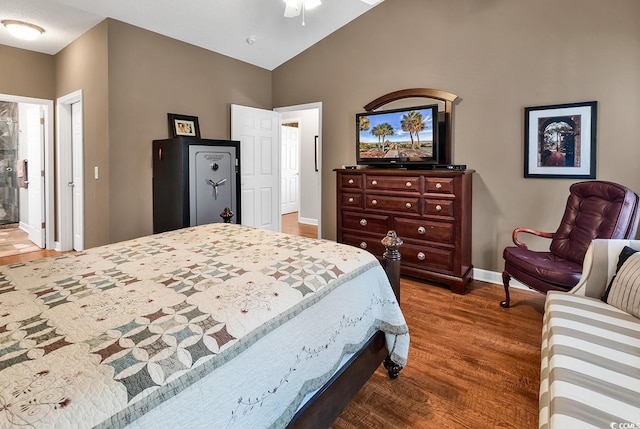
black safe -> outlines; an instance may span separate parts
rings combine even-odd
[[[227,206],[233,212],[232,223],[240,224],[240,141],[203,139],[192,137],[177,137],[172,139],[153,140],[153,232],[158,233],[191,226],[224,221],[220,215]]]

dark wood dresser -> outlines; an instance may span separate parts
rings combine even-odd
[[[395,230],[404,243],[400,248],[402,273],[427,280],[448,285],[454,293],[465,294],[466,283],[471,280],[473,267],[471,263],[472,191],[472,178],[474,170],[455,171],[449,170],[414,170],[366,168],[362,169],[336,169],[337,177],[337,238],[339,242],[361,247],[378,256],[383,254],[384,248],[380,241],[389,229]]]

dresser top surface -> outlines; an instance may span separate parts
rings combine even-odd
[[[455,176],[472,174],[476,171],[472,169],[460,170],[434,169],[416,169],[394,168],[356,168],[354,169],[338,168],[333,170],[340,173],[353,174],[384,175],[407,176],[414,176],[419,175],[444,177],[449,176]]]

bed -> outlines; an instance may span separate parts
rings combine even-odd
[[[329,241],[310,239],[231,224],[216,223],[149,236],[43,260],[0,267],[0,427],[62,428],[67,427],[289,427],[328,426],[384,358],[392,376],[407,362],[409,333],[394,292],[380,263],[366,251]]]

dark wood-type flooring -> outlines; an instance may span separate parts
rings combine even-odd
[[[453,294],[445,288],[402,277],[401,284],[401,306],[410,331],[411,341],[408,363],[397,380],[389,380],[384,369],[378,369],[332,426],[337,429],[358,428],[467,428],[471,429],[502,428],[535,429],[538,422],[538,399],[541,333],[544,295],[528,291],[512,290],[512,308],[502,309],[498,302],[504,298],[502,286],[476,281],[471,282],[465,295]]]
[[[298,212],[295,212],[283,215],[282,216],[282,232],[290,234],[295,235],[301,236],[309,238],[318,238],[318,226],[313,225],[298,223]]]
[[[339,429],[406,428],[447,428],[466,429],[501,428],[533,429],[537,427],[541,330],[544,296],[535,292],[512,290],[512,308],[502,309],[499,304],[503,297],[503,288],[498,285],[475,281],[470,282],[465,295],[453,294],[446,288],[403,277],[401,283],[401,306],[410,330],[411,342],[408,363],[397,380],[390,380],[383,368],[378,369],[334,423],[331,428]],[[52,251],[38,251],[14,256],[0,257],[0,266],[59,254]],[[308,236],[315,236],[312,231],[306,231]]]

